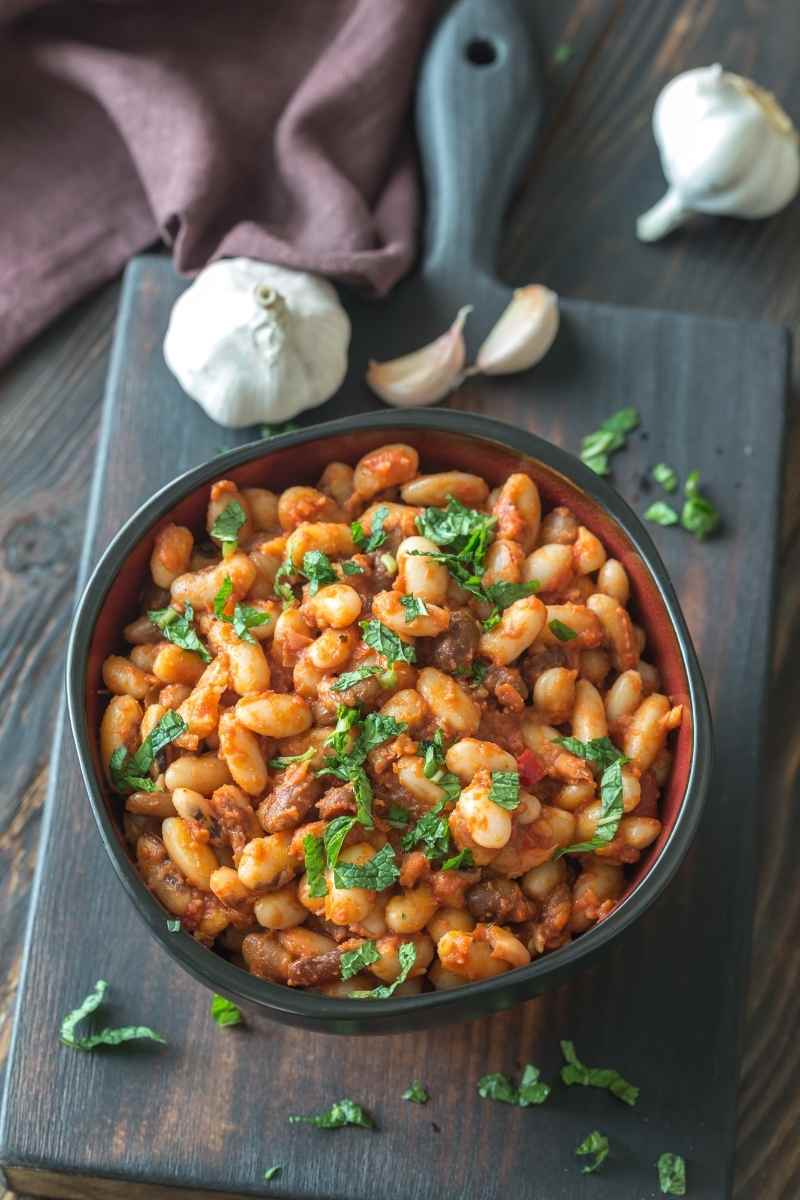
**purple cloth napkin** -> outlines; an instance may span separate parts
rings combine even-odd
[[[434,0],[155,0],[47,4],[39,0],[0,0],[0,362],[6,360],[60,311],[119,270],[130,256],[162,237],[171,247],[178,270],[191,273],[220,256],[243,255],[319,272],[383,293],[409,268],[414,252],[418,205],[408,115],[417,62],[435,10]]]

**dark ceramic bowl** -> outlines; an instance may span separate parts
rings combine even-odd
[[[704,684],[683,615],[661,559],[641,522],[616,491],[565,451],[524,431],[468,413],[438,409],[408,412],[382,412],[348,418],[237,448],[177,478],[138,510],[111,543],[86,586],[75,616],[68,649],[67,683],[70,718],[85,783],[101,837],[122,884],[142,917],[169,955],[211,989],[267,1010],[276,1020],[316,1030],[351,1034],[394,1032],[476,1017],[506,1008],[558,984],[579,965],[584,965],[649,907],[668,884],[687,851],[699,821],[712,763],[711,725]],[[106,787],[98,755],[97,732],[103,704],[101,666],[106,656],[118,650],[121,628],[137,614],[137,600],[156,532],[169,521],[203,528],[210,481],[227,476],[242,486],[265,486],[277,491],[296,483],[313,482],[331,460],[355,463],[367,450],[392,440],[415,444],[424,470],[459,469],[482,475],[494,486],[514,471],[525,471],[537,482],[545,507],[566,503],[626,568],[632,587],[632,604],[648,637],[648,656],[660,669],[665,691],[685,707],[685,718],[676,738],[673,772],[662,801],[663,832],[636,866],[623,899],[609,917],[565,947],[507,974],[460,988],[377,1002],[340,1000],[267,982],[236,967],[186,934],[167,932],[165,911],[140,882],[123,839],[121,801]]]

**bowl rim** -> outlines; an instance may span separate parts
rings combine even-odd
[[[536,994],[535,982],[547,976],[565,973],[612,941],[650,908],[672,880],[690,845],[699,824],[713,764],[713,738],[708,698],[697,657],[676,593],[652,539],[636,513],[612,486],[567,451],[533,433],[481,415],[461,410],[435,408],[370,412],[333,420],[238,446],[180,474],[153,494],[129,518],[112,539],[83,586],[72,621],[66,657],[67,708],[81,772],[101,839],[128,898],[169,955],[203,984],[300,1023],[329,1023],[341,1029],[384,1032],[391,1019],[433,1014],[465,1003],[478,1010],[483,997],[512,988],[517,1002]],[[685,791],[670,835],[649,870],[617,909],[570,944],[511,972],[457,988],[383,1000],[379,1004],[329,997],[265,980],[242,970],[182,930],[174,934],[167,929],[168,914],[144,886],[120,841],[95,773],[89,745],[96,732],[89,729],[85,709],[86,672],[89,649],[96,622],[117,571],[138,541],[176,503],[232,468],[309,441],[380,429],[438,429],[489,442],[527,457],[560,474],[606,509],[637,551],[654,582],[676,638],[686,678],[693,725],[693,745]]]

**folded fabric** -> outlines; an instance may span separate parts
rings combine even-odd
[[[408,118],[417,62],[436,7],[435,0],[154,0],[48,4],[38,0],[0,0],[0,363],[71,303],[116,273],[130,256],[161,238],[171,247],[177,269],[190,274],[221,255],[244,255],[323,273],[382,294],[409,268],[414,252],[418,213],[413,145]]]

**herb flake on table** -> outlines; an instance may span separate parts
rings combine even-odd
[[[169,932],[173,933],[180,932],[182,925],[180,920],[176,918],[166,920],[166,927]]]
[[[384,528],[385,521],[389,514],[389,510],[386,505],[382,505],[372,514],[371,531],[368,535],[360,521],[356,520],[351,525],[351,531],[354,543],[362,553],[372,553],[385,543],[388,535]]]
[[[238,1006],[226,997],[215,993],[212,997],[210,1008],[211,1015],[216,1024],[221,1027],[234,1026],[243,1023],[243,1016]]]
[[[678,477],[676,471],[672,467],[667,464],[662,462],[654,466],[651,472],[651,476],[653,480],[668,492],[673,493],[677,490],[678,482]]]
[[[131,1041],[147,1040],[166,1045],[165,1038],[150,1028],[143,1026],[125,1026],[113,1028],[106,1027],[93,1034],[82,1036],[77,1035],[76,1028],[80,1022],[95,1012],[104,1001],[108,990],[108,983],[103,980],[98,980],[92,992],[87,995],[79,1006],[63,1018],[60,1028],[60,1041],[71,1048],[89,1052],[100,1046],[115,1046]]]
[[[267,439],[291,432],[299,431],[300,427],[289,419],[287,422],[272,424],[261,424],[260,429],[260,438]]]
[[[678,514],[671,505],[663,501],[654,501],[645,511],[643,515],[645,520],[663,527],[669,527],[678,524],[679,520]]]
[[[662,1194],[673,1196],[686,1196],[686,1169],[683,1157],[666,1151],[660,1155],[657,1161],[657,1167],[659,1178],[659,1183]]]
[[[241,504],[235,500],[228,503],[224,509],[217,515],[210,531],[211,538],[221,543],[223,557],[230,557],[238,547],[238,537],[240,529],[244,526],[247,520],[246,514]]]
[[[159,628],[165,639],[181,648],[198,654],[204,662],[209,663],[213,660],[211,655],[201,641],[193,625],[194,615],[193,607],[187,603],[182,614],[171,606],[161,610],[151,610],[147,612],[148,619]]]
[[[430,1098],[429,1094],[418,1080],[414,1080],[406,1090],[402,1094],[401,1099],[419,1104],[424,1104],[428,1102]]]
[[[560,1044],[565,1063],[561,1070],[562,1081],[568,1085],[576,1085],[589,1086],[606,1089],[619,1099],[630,1106],[634,1106],[638,1099],[640,1089],[627,1081],[615,1070],[603,1068],[589,1068],[578,1059],[573,1042],[564,1040]]]
[[[525,1067],[518,1088],[508,1075],[500,1073],[487,1074],[478,1081],[477,1090],[480,1097],[520,1107],[527,1107],[544,1103],[550,1093],[550,1086],[540,1080],[540,1070],[529,1062]]]
[[[569,43],[560,43],[555,48],[553,54],[553,64],[560,66],[564,65],[570,61],[574,54],[574,49]]]
[[[265,1170],[263,1176],[264,1180],[268,1182],[278,1177],[281,1173],[283,1168],[281,1164],[276,1164]]]
[[[183,719],[177,712],[170,709],[147,736],[137,751],[132,756],[124,746],[117,747],[111,755],[109,769],[112,785],[115,790],[123,794],[136,791],[155,791],[155,784],[149,777],[148,773],[158,755],[166,746],[186,732],[187,726]]]
[[[575,1151],[576,1156],[585,1156],[594,1155],[593,1161],[582,1166],[582,1173],[587,1174],[594,1173],[608,1157],[609,1151],[609,1141],[607,1137],[596,1129],[588,1135],[579,1145]]]
[[[609,455],[625,447],[628,434],[638,427],[640,419],[637,409],[628,406],[616,412],[604,420],[597,431],[586,436],[582,439],[580,456],[585,465],[599,475],[606,475],[610,474]]]
[[[688,476],[684,486],[685,500],[680,519],[682,526],[701,541],[716,531],[720,523],[720,514],[711,501],[700,492],[699,472],[695,470]]]
[[[343,952],[340,959],[340,975],[342,980],[347,980],[360,972],[362,968],[366,967],[379,960],[380,956],[374,941],[366,940],[358,947],[350,951]]]
[[[365,1000],[380,1000],[390,998],[399,986],[405,982],[416,961],[416,945],[412,942],[403,942],[399,949],[398,956],[400,967],[400,971],[395,981],[387,985],[382,985],[370,990],[358,990],[350,993],[350,997]]]
[[[290,1123],[306,1123],[321,1129],[336,1129],[348,1126],[355,1126],[368,1129],[375,1129],[375,1123],[363,1107],[352,1100],[346,1098],[332,1104],[330,1108],[318,1114],[302,1115],[289,1115],[288,1119]]]

